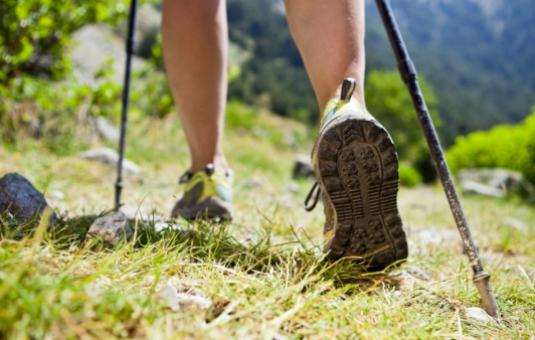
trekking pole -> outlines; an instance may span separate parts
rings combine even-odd
[[[499,317],[499,308],[489,283],[490,276],[485,272],[481,263],[475,243],[473,239],[453,183],[452,177],[444,156],[442,148],[417,79],[417,72],[407,50],[388,0],[375,0],[397,61],[400,74],[410,93],[414,106],[438,173],[463,243],[464,250],[468,257],[473,273],[473,281],[478,290],[482,300],[483,307],[488,314],[494,317]]]
[[[123,83],[122,102],[122,106],[120,128],[120,134],[118,144],[118,150],[117,175],[115,185],[115,201],[114,210],[118,211],[121,205],[121,195],[123,186],[122,179],[122,174],[125,149],[125,141],[127,126],[130,84],[131,64],[134,47],[135,24],[136,20],[137,4],[137,0],[131,0],[128,22],[126,45],[126,55],[124,79]]]

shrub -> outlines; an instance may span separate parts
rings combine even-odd
[[[0,138],[5,144],[14,145],[25,137],[42,139],[51,150],[57,153],[69,153],[90,140],[79,135],[86,125],[88,118],[102,116],[117,122],[120,114],[121,103],[122,85],[114,82],[112,72],[112,63],[107,63],[97,74],[96,82],[92,84],[80,84],[70,77],[65,80],[56,82],[43,78],[35,78],[27,76],[19,77],[10,81],[8,90],[0,88],[0,93],[5,99],[0,102]],[[129,115],[148,116],[161,118],[173,110],[174,106],[165,75],[149,65],[133,74],[130,107]]]
[[[517,125],[500,125],[488,131],[479,131],[471,133],[466,136],[459,137],[452,148],[448,151],[447,156],[450,166],[454,172],[464,168],[500,167],[512,169],[522,172],[527,179],[535,183],[535,107],[532,114],[526,118],[523,122]]]
[[[401,159],[412,163],[422,157],[421,154],[426,152],[425,141],[410,96],[397,71],[393,70],[376,70],[369,73],[366,84],[366,103],[370,111],[388,130],[392,136]],[[436,98],[432,89],[423,78],[420,81],[432,117],[436,125],[440,126],[440,120],[437,114],[436,106]]]
[[[52,82],[46,79],[24,76],[11,80],[9,88],[10,92],[0,104],[0,138],[5,144],[14,145],[28,137],[42,139],[47,146],[53,151],[60,154],[69,153],[77,149],[87,141],[79,134],[86,126],[88,117],[101,115],[110,117],[119,110],[120,86],[106,79],[94,85],[82,85],[70,80],[59,82]]]
[[[401,162],[399,165],[399,176],[401,185],[408,187],[414,187],[422,183],[422,178],[418,171],[413,167],[407,163]]]
[[[2,16],[0,23],[0,85],[5,85],[11,79],[24,74],[31,74],[44,73],[60,78],[70,69],[70,64],[66,56],[65,50],[72,33],[84,25],[91,22],[104,22],[115,23],[122,18],[126,11],[126,0],[115,1],[111,0],[86,1],[76,0],[64,0],[60,1],[48,0],[1,0],[0,5],[0,12]]]

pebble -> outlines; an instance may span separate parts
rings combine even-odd
[[[107,245],[113,247],[126,240],[127,241],[131,239],[133,235],[133,230],[128,224],[127,216],[121,212],[117,212],[100,217],[95,220],[91,226],[86,236],[86,240],[95,239],[100,239]]]
[[[476,307],[467,307],[469,308],[465,308],[465,313],[466,317],[483,323],[488,323],[494,321],[494,319],[485,312],[482,308]]]

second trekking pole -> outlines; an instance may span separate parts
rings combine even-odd
[[[417,79],[417,73],[402,37],[388,0],[375,0],[398,64],[399,71],[410,93],[420,123],[445,192],[449,204],[462,240],[464,250],[468,257],[473,274],[473,281],[478,290],[482,300],[483,307],[488,314],[494,317],[499,317],[499,308],[490,286],[489,281],[490,276],[485,272],[481,263],[475,243],[473,239],[461,206],[439,139],[432,121],[423,95]]]
[[[126,137],[130,87],[131,69],[132,58],[134,51],[134,44],[135,28],[137,9],[137,0],[132,0],[131,3],[129,13],[126,44],[126,55],[124,79],[123,83],[122,102],[122,106],[120,126],[120,134],[118,144],[118,151],[117,174],[115,185],[115,195],[114,210],[118,211],[121,205],[121,195],[123,187],[122,179],[123,171],[123,164],[125,149],[125,141]]]

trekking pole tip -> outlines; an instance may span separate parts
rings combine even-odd
[[[500,318],[499,306],[493,293],[489,283],[490,275],[485,272],[482,272],[475,275],[474,274],[473,281],[480,294],[483,309],[491,316],[495,318]]]

